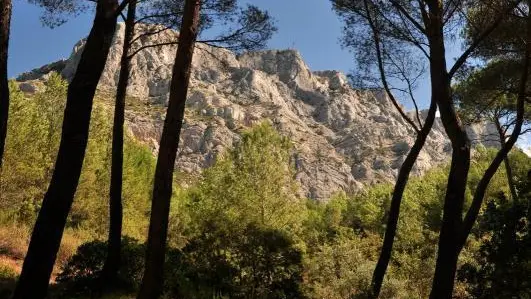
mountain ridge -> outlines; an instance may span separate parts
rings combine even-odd
[[[349,84],[345,75],[337,71],[311,71],[296,50],[266,50],[236,54],[228,50],[199,44],[196,48],[186,113],[176,167],[186,173],[197,174],[214,163],[217,156],[238,141],[241,129],[268,119],[279,132],[293,140],[295,151],[293,157],[297,177],[304,196],[324,201],[338,191],[358,191],[368,184],[394,180],[399,169],[415,137],[415,132],[405,121],[382,90],[355,90]],[[133,57],[127,101],[135,101],[136,108],[129,102],[126,114],[126,127],[135,137],[156,152],[163,121],[176,46],[147,47],[154,44],[177,40],[178,33],[168,30],[155,35],[141,37],[133,44],[134,49],[146,48]],[[451,148],[438,118],[412,172],[417,175],[449,159]],[[19,85],[24,92],[35,92],[37,85],[33,82],[45,79],[50,71],[60,72],[68,80],[74,73],[84,43],[83,39],[74,46],[72,54],[68,59],[55,62],[18,77]],[[125,26],[119,23],[105,69],[100,80],[99,89],[112,94],[116,89]],[[497,142],[488,140],[495,132],[493,126],[480,124],[468,128],[472,140],[487,146],[498,146]],[[139,31],[149,31],[152,26],[140,25]]]

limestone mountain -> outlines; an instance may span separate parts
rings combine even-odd
[[[270,50],[237,54],[225,49],[198,44],[194,57],[192,78],[177,164],[177,170],[194,175],[213,164],[217,156],[238,141],[241,130],[268,119],[283,134],[291,138],[294,145],[293,161],[297,177],[305,196],[323,201],[339,190],[355,191],[367,184],[393,180],[415,137],[413,129],[404,121],[385,94],[377,90],[355,90],[349,85],[345,75],[337,71],[311,71],[296,50]],[[163,122],[176,46],[150,47],[156,44],[176,40],[178,34],[172,31],[164,31],[155,35],[144,36],[136,41],[133,49],[141,49],[132,60],[132,71],[128,91],[127,128],[137,139],[151,147],[156,153]],[[439,119],[437,120],[413,172],[419,174],[448,159],[451,149]],[[21,75],[18,79],[21,89],[32,93],[36,87],[35,81],[41,80],[51,71],[59,72],[68,79],[72,77],[84,43],[83,39],[75,46],[71,57]],[[105,70],[100,81],[99,90],[112,96],[118,80],[119,64],[124,36],[124,24],[119,24]],[[469,129],[473,139],[480,142],[495,132],[491,126],[479,125]],[[139,30],[148,31],[151,27],[142,24]],[[496,141],[488,141],[486,146],[497,146]]]

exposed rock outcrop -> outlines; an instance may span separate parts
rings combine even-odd
[[[273,50],[236,54],[230,51],[199,44],[195,52],[192,79],[177,166],[183,172],[196,173],[213,164],[217,155],[238,141],[241,130],[268,118],[282,134],[290,137],[296,149],[294,157],[298,180],[306,196],[317,199],[325,199],[338,190],[357,190],[370,183],[393,180],[414,139],[414,132],[401,117],[383,92],[355,90],[350,87],[345,75],[336,71],[312,72],[296,50]],[[128,91],[130,96],[127,114],[127,126],[136,137],[156,151],[164,116],[164,109],[168,96],[168,89],[176,46],[145,48],[133,58],[130,85]],[[441,124],[438,119],[415,166],[414,173],[419,174],[448,159],[450,147]],[[124,27],[120,24],[100,84],[100,89],[113,92],[118,79]],[[83,44],[83,40],[76,45],[71,58],[22,76],[21,80],[35,79],[51,70],[60,71],[67,79],[73,75]],[[141,38],[135,43],[135,48],[175,40],[177,36],[176,32],[165,31],[159,34]],[[483,136],[495,132],[491,126],[477,126],[470,129],[472,138],[479,141],[484,140]]]

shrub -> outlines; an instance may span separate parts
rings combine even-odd
[[[57,282],[62,285],[59,297],[72,298],[83,295],[92,295],[98,288],[98,280],[104,265],[107,251],[107,242],[95,240],[81,245],[76,252],[63,267],[61,272],[57,278]],[[133,290],[137,288],[141,282],[144,259],[145,247],[136,240],[124,236],[122,243],[122,260],[121,267],[119,271],[119,279],[120,285],[115,287],[126,290]]]
[[[172,267],[168,267],[168,289],[172,298],[213,298],[217,297],[238,298],[299,298],[303,297],[300,286],[302,282],[302,254],[287,234],[279,230],[263,228],[250,224],[243,233],[234,234],[229,230],[224,230],[213,227],[209,232],[205,232],[192,240],[181,252],[173,255]]]

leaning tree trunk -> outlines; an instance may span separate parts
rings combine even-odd
[[[451,96],[451,83],[446,64],[443,28],[443,11],[441,2],[433,0],[430,4],[430,17],[427,28],[430,48],[430,64],[431,92],[438,105],[443,125],[452,145],[452,156],[443,209],[443,216],[439,239],[436,266],[430,295],[430,299],[451,299],[459,252],[458,246],[462,225],[462,216],[468,175],[470,163],[470,142],[467,134],[457,115]]]
[[[507,182],[510,190],[513,203],[515,203],[517,199],[517,193],[515,183],[513,179],[512,168],[509,160],[508,155],[506,155],[503,160],[504,160],[504,165],[506,170]],[[502,148],[506,146],[506,137],[500,123],[498,119],[494,119],[494,123],[496,127],[499,137],[501,149]]]
[[[374,40],[378,68],[384,89],[395,106],[406,121],[414,128],[417,135],[415,142],[400,169],[394,189],[391,201],[391,205],[388,217],[384,240],[379,258],[373,273],[371,284],[371,289],[368,295],[369,299],[377,299],[380,294],[383,281],[386,272],[390,261],[400,213],[400,207],[404,191],[408,181],[410,173],[421,151],[430,132],[435,119],[437,109],[437,105],[434,99],[432,98],[429,110],[424,125],[421,124],[419,118],[419,125],[423,127],[419,130],[414,122],[399,108],[398,104],[391,91],[387,81],[382,50],[380,44],[380,37],[377,25],[370,12],[368,1],[364,0],[364,6],[368,22],[372,32],[372,36]]]
[[[432,100],[429,110],[422,129],[420,130],[412,147],[400,169],[394,189],[391,202],[383,244],[377,264],[373,274],[371,285],[371,293],[369,297],[375,299],[379,297],[384,277],[388,267],[390,260],[400,212],[400,207],[404,191],[408,181],[410,173],[422,149],[434,123],[437,107],[436,103]]]
[[[192,61],[195,43],[197,37],[201,4],[201,0],[186,0],[180,34],[178,48],[173,69],[167,113],[161,138],[155,174],[150,223],[147,246],[145,270],[138,298],[143,299],[152,299],[157,298],[161,295],[163,286],[163,266],[165,258],[167,232],[172,191],[173,172],[179,141],[180,133],[184,116],[185,105],[191,73]]]
[[[112,287],[117,281],[117,276],[121,262],[121,253],[122,221],[123,217],[122,200],[123,162],[124,125],[125,104],[128,81],[130,73],[130,62],[129,51],[134,36],[134,32],[136,9],[136,0],[132,0],[129,4],[126,18],[123,48],[121,59],[120,72],[116,95],[113,126],[112,153],[110,193],[110,220],[107,257],[102,271],[101,280],[104,287]]]
[[[98,82],[104,68],[115,30],[117,18],[117,0],[100,0],[97,4],[95,19],[86,43],[74,77],[68,88],[66,108],[65,109],[61,140],[53,174],[33,231],[21,274],[14,293],[14,299],[38,299],[45,298],[51,273],[54,265],[66,222],[78,183],[84,158],[88,136],[93,100]]]
[[[1,169],[7,132],[7,128],[9,104],[9,92],[7,68],[9,39],[10,33],[10,24],[12,9],[12,5],[11,0],[0,0],[0,167]]]
[[[432,93],[437,96],[439,108],[443,125],[452,145],[452,158],[443,210],[443,218],[439,240],[437,258],[430,299],[451,299],[452,295],[459,254],[464,246],[479,213],[488,184],[505,157],[516,141],[520,132],[523,118],[527,78],[528,74],[531,36],[531,21],[528,19],[527,40],[527,47],[524,62],[524,70],[520,84],[517,112],[517,123],[509,140],[502,148],[491,163],[476,188],[471,206],[468,210],[463,220],[464,195],[466,187],[470,161],[470,144],[468,137],[455,112],[451,96],[449,75],[446,69],[442,27],[443,22],[441,5],[439,1],[430,2],[430,22],[429,31],[430,57],[431,61],[430,66],[432,89]]]
[[[522,130],[524,119],[525,109],[525,105],[527,97],[527,84],[529,76],[529,70],[531,63],[531,14],[528,14],[526,31],[525,50],[522,60],[522,72],[520,80],[516,108],[516,116],[515,125],[509,138],[497,153],[496,155],[478,183],[473,197],[472,202],[463,222],[463,227],[460,242],[458,245],[460,250],[463,248],[477,218],[486,193],[487,188],[491,180],[494,176],[502,162],[506,159],[508,154],[516,143]],[[527,1],[528,7],[531,7],[531,0]]]

